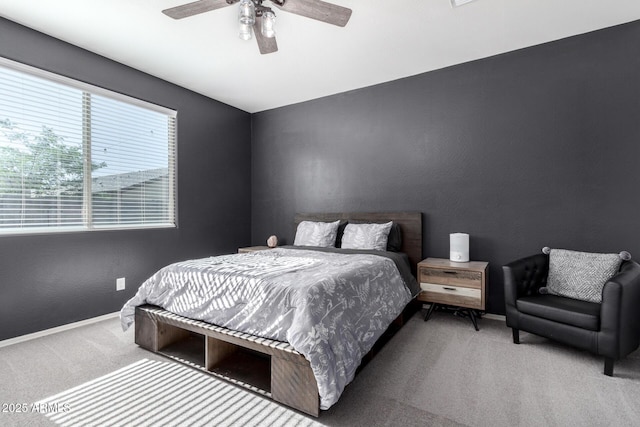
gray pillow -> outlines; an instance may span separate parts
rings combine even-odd
[[[400,225],[396,223],[393,223],[388,236],[387,251],[401,252],[402,248],[402,231]]]
[[[393,223],[391,221],[383,224],[372,223],[368,224],[354,224],[350,223],[346,225],[342,239],[342,248],[349,249],[379,250],[383,251],[387,249],[388,236]]]
[[[609,279],[619,271],[622,260],[619,254],[607,254],[580,252],[561,249],[549,249],[549,270],[546,291],[551,294],[597,303],[601,303],[603,287]]]
[[[330,222],[331,223],[323,222],[303,221],[298,224],[294,241],[294,246],[335,247],[338,228],[340,221]]]

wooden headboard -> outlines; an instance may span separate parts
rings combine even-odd
[[[402,233],[402,246],[401,251],[408,255],[411,265],[412,271],[415,273],[417,263],[422,260],[422,214],[419,212],[382,212],[360,213],[346,213],[299,213],[295,215],[295,227],[301,222],[306,220],[311,221],[322,221],[327,222],[339,220],[350,220],[362,222],[381,223],[392,221],[400,225]]]

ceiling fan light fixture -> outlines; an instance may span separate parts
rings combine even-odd
[[[252,26],[247,24],[244,24],[240,23],[239,26],[239,38],[246,41],[246,40],[250,40],[252,37]]]
[[[239,24],[239,37],[243,40],[250,40],[252,37],[252,27],[255,22],[255,6],[252,0],[240,0],[238,20]]]
[[[239,5],[239,24],[253,25],[255,22],[256,13],[255,12],[255,6],[252,0],[240,0]]]
[[[275,24],[276,18],[275,14],[271,11],[265,11],[262,15],[261,32],[264,37],[271,38],[275,37]]]

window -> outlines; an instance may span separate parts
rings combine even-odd
[[[0,234],[78,230],[160,227],[175,227],[176,112],[168,109],[0,58]]]

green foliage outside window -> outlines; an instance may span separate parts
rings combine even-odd
[[[43,126],[39,135],[33,135],[22,131],[8,119],[0,120],[0,131],[10,145],[0,145],[0,178],[3,182],[0,186],[2,193],[28,193],[29,197],[81,196],[83,188],[84,164],[82,147],[66,144],[63,138],[55,134],[51,128]],[[91,169],[94,171],[107,166],[105,162],[99,163],[92,162]]]

